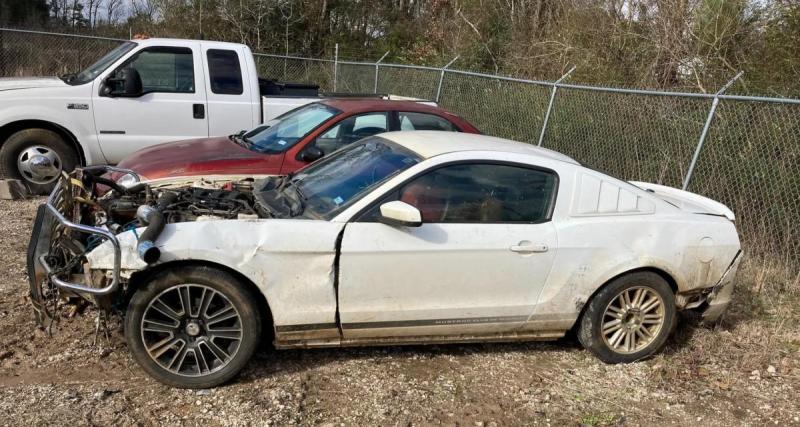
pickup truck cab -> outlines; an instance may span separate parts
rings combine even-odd
[[[299,96],[261,96],[265,81],[259,81],[251,49],[242,44],[191,40],[155,38],[123,42],[85,70],[58,78],[0,78],[0,175],[20,179],[34,192],[45,192],[52,188],[62,169],[68,171],[80,165],[115,164],[128,155],[147,146],[170,141],[226,135],[252,128],[299,106],[319,100],[317,86],[299,87]]]

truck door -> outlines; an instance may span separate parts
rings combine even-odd
[[[209,135],[214,136],[222,136],[252,129],[257,122],[260,114],[260,96],[258,87],[251,87],[251,83],[254,79],[245,78],[249,72],[255,73],[255,67],[250,68],[248,59],[252,55],[242,47],[227,48],[215,43],[201,43],[202,55],[208,77],[204,83],[207,95],[209,126]]]
[[[208,121],[205,78],[199,43],[184,43],[180,46],[149,46],[138,51],[107,75],[113,76],[122,69],[131,68],[136,70],[142,81],[142,92],[137,96],[106,96],[99,94],[103,79],[96,79],[94,89],[93,108],[98,139],[104,155],[111,164],[117,163],[131,153],[148,146],[160,143],[208,136]]]

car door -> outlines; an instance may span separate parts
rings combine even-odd
[[[129,154],[142,148],[164,142],[209,136],[206,109],[206,95],[204,81],[203,63],[197,44],[191,47],[153,46],[141,49],[110,73],[111,77],[127,67],[135,69],[141,78],[143,93],[135,97],[118,97],[95,95],[93,99],[95,123],[99,142],[104,155],[110,163],[117,163]],[[93,93],[98,94],[100,90],[99,78]]]
[[[339,296],[340,319],[345,338],[470,334],[475,335],[504,333],[525,327],[549,274],[557,245],[556,231],[550,219],[559,178],[553,171],[503,163],[458,163],[440,167],[415,178],[393,191],[346,226],[341,246]],[[392,226],[379,222],[379,205],[392,200],[400,200],[420,209],[423,222],[419,227]]]
[[[208,127],[210,136],[224,136],[251,128],[257,114],[258,106],[252,102],[260,98],[258,93],[253,93],[258,88],[251,88],[243,78],[243,66],[247,62],[242,48],[237,50],[219,48],[212,44],[202,43],[203,59],[205,61],[208,77],[206,81]]]

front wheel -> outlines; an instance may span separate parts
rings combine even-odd
[[[53,189],[62,171],[71,172],[79,163],[78,155],[72,147],[59,135],[51,130],[43,129],[24,129],[13,134],[5,141],[0,149],[0,175],[3,176],[22,180],[32,194],[47,194]]]
[[[125,332],[127,343],[135,359],[147,373],[162,383],[179,388],[207,388],[223,384],[236,376],[249,360],[257,347],[261,332],[261,321],[258,309],[253,302],[258,300],[234,277],[225,272],[207,267],[187,267],[158,273],[133,295],[125,318]]]
[[[608,284],[593,297],[581,318],[578,329],[578,338],[582,345],[606,363],[625,363],[637,361],[650,356],[663,347],[675,324],[676,311],[673,291],[665,280],[654,272],[637,272],[620,277]]]

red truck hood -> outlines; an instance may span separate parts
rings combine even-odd
[[[172,177],[204,175],[250,175],[279,174],[283,155],[269,155],[253,152],[232,141],[227,137],[214,137],[165,143],[148,147],[138,151],[125,158],[117,166],[133,170],[147,180]]]

